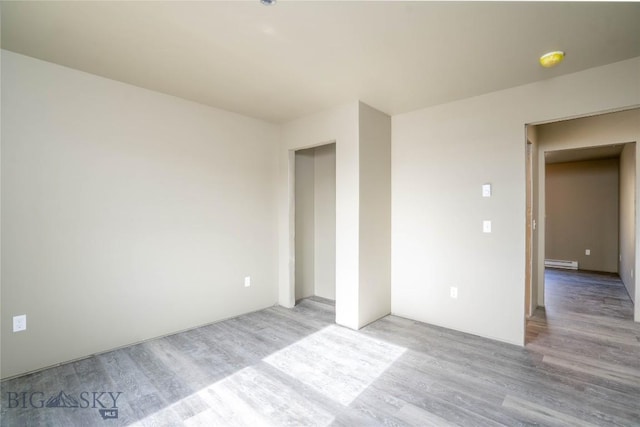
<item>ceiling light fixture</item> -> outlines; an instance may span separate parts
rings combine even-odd
[[[260,0],[260,2],[264,5],[269,6],[275,4],[277,0]]]
[[[564,59],[565,53],[562,51],[555,51],[546,53],[540,57],[539,61],[542,66],[546,68],[553,67],[560,63]]]

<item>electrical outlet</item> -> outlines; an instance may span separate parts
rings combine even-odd
[[[456,299],[458,298],[458,288],[456,287],[451,287],[450,290],[450,294],[451,298]]]
[[[591,252],[590,249],[586,249],[585,251],[585,255],[589,256]]]
[[[483,232],[486,233],[491,233],[492,226],[490,220],[484,220],[483,223]]]
[[[24,315],[13,316],[13,332],[18,332],[26,330],[27,324],[26,314]]]
[[[250,287],[251,285],[251,278],[250,276],[246,276],[244,279],[244,286],[246,287]]]

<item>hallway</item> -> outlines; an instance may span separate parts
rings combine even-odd
[[[538,308],[527,324],[527,349],[543,356],[542,361],[553,369],[570,373],[573,380],[583,381],[585,390],[599,390],[610,399],[619,402],[630,398],[636,407],[640,399],[640,324],[633,322],[633,305],[622,282],[617,275],[591,272],[546,269],[546,309]],[[584,411],[591,410],[585,406]]]

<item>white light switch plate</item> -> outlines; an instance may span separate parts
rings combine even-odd
[[[484,220],[483,223],[483,232],[486,233],[491,233],[492,229],[492,225],[490,220]]]
[[[491,197],[491,184],[483,184],[482,187],[482,196],[485,197]]]
[[[13,317],[13,332],[17,332],[26,330],[26,315],[19,315]]]

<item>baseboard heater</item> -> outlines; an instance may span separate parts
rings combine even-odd
[[[545,267],[568,269],[577,270],[578,268],[578,261],[559,260],[545,259]]]

